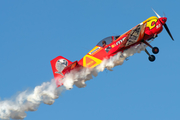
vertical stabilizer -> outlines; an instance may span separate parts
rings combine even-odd
[[[64,76],[64,74],[62,72],[64,69],[66,67],[72,63],[72,62],[65,58],[61,56],[59,56],[50,61],[51,63],[52,68],[54,77],[56,82],[57,86],[58,87],[62,85],[63,85],[63,84],[61,80]]]

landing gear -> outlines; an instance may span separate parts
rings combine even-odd
[[[153,62],[154,60],[155,62],[155,56],[154,55],[150,55],[148,51],[147,50],[146,48],[145,51],[148,55],[149,57],[148,56],[149,61]]]
[[[153,53],[156,54],[160,51],[159,50],[158,47],[153,47],[152,50]]]
[[[148,60],[152,62],[155,61],[155,56],[154,55],[150,55],[148,59],[150,59]]]
[[[153,47],[147,42],[143,40],[142,42],[144,43],[151,48],[152,48],[152,52],[155,54],[157,54],[159,51],[158,47]],[[153,62],[154,60],[155,62],[155,56],[154,55],[150,55],[148,51],[147,50],[146,48],[145,51],[148,55],[149,57],[148,56],[149,61]]]

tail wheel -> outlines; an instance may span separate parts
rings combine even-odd
[[[152,50],[153,53],[156,54],[160,51],[159,50],[158,47],[153,47]]]
[[[154,55],[150,55],[149,57],[149,61],[153,62],[154,60],[155,62],[155,56]]]

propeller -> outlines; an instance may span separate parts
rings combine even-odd
[[[164,24],[164,26],[169,35],[173,41],[174,41],[174,40],[167,26],[167,24]]]
[[[162,18],[161,17],[152,7],[152,9],[158,18]]]
[[[173,40],[174,40],[168,27],[166,23],[163,24],[163,25],[165,28],[167,32],[171,38]],[[152,7],[152,9],[158,18],[162,18],[161,17]],[[165,15],[165,14],[164,13],[164,15]]]
[[[165,17],[166,16],[164,12],[163,13],[163,17]]]

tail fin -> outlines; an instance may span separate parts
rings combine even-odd
[[[64,84],[63,83],[61,80],[64,76],[63,72],[64,68],[70,65],[71,63],[72,65],[72,62],[65,58],[61,56],[59,56],[57,57],[49,62],[51,62],[51,64],[54,76],[57,86],[58,87],[59,87]]]

